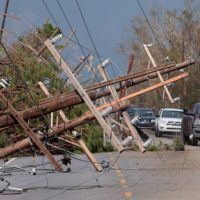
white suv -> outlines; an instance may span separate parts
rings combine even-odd
[[[156,117],[155,124],[155,128],[156,128],[155,132],[155,136],[157,137],[161,137],[162,135],[162,133],[172,133],[172,132],[176,133],[180,133],[181,131],[181,127],[183,112],[184,111],[180,109],[170,108],[164,108],[160,110],[158,116]]]

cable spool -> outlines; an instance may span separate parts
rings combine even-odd
[[[121,143],[123,147],[128,147],[131,143],[133,141],[133,137],[132,136],[128,136],[128,137],[124,139]]]
[[[114,109],[110,106],[111,107],[108,107],[101,112],[101,116],[104,117],[108,116],[108,113],[109,115],[112,111]]]
[[[50,40],[52,44],[54,44],[63,37],[63,34],[59,34],[57,35],[51,39]]]

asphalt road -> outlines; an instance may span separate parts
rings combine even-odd
[[[143,130],[149,137],[153,139],[154,142],[157,146],[161,141],[164,144],[169,145],[169,146],[173,144],[175,139],[177,138],[175,137],[181,137],[180,133],[163,134],[162,137],[155,137],[155,132],[152,130],[147,129],[143,129]],[[200,142],[198,142],[198,146],[185,145],[185,149],[187,152],[187,150],[191,151],[195,151],[199,150],[200,152]]]
[[[85,157],[75,155],[76,159],[72,158],[71,172],[55,173],[50,165],[46,164],[47,160],[42,157],[38,157],[35,162],[35,164],[42,164],[37,167],[37,175],[32,175],[25,171],[20,171],[16,172],[10,171],[10,175],[5,173],[1,175],[6,180],[10,182],[10,186],[22,188],[25,190],[20,194],[11,194],[7,192],[0,196],[0,200],[36,200],[62,199],[85,200],[125,200],[129,199],[146,200],[178,200],[199,199],[200,191],[199,192],[200,178],[200,154],[199,147],[195,147],[195,148],[180,152],[169,151],[149,152],[144,153],[131,151],[124,152],[119,155],[117,152],[111,153],[94,154],[98,161],[106,160],[110,162],[110,167],[102,172],[96,172],[91,164],[87,162]],[[11,163],[13,165],[22,167],[28,165],[33,164],[33,160],[29,157],[24,158],[18,158]],[[6,183],[5,181],[0,181],[0,189],[3,189]],[[29,166],[26,170],[32,170]],[[60,159],[59,155],[56,159]]]

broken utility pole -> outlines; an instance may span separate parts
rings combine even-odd
[[[90,91],[98,88],[128,80],[129,80],[125,86],[130,87],[141,83],[149,80],[150,79],[157,77],[157,75],[155,71],[159,70],[161,74],[164,74],[172,72],[189,66],[195,63],[194,60],[188,60],[181,63],[174,65],[176,66],[172,65],[165,67],[159,67],[151,69],[141,73],[133,74],[126,76],[117,78],[113,80],[101,82],[97,84],[96,83],[96,87],[92,86],[85,88],[89,96],[92,100],[95,100],[104,96],[110,95],[110,91],[108,90],[103,91],[105,92],[98,93],[95,91]],[[38,117],[41,115],[41,111],[45,114],[51,113],[51,112],[59,110],[69,106],[73,106],[78,104],[83,103],[83,101],[81,97],[75,92],[71,92],[69,93],[63,93],[63,94],[48,98],[39,103],[39,105],[19,112],[23,119],[30,119]],[[11,126],[17,123],[15,119],[11,116],[6,114],[6,115],[2,114],[1,116],[0,114],[0,128],[7,127]],[[116,88],[118,92],[120,88]]]
[[[4,104],[9,110],[13,116],[23,128],[27,134],[31,139],[38,147],[44,154],[49,160],[50,161],[53,166],[54,164],[54,166],[57,171],[61,171],[62,169],[61,165],[58,163],[40,140],[35,134],[32,130],[20,115],[11,104],[7,98],[3,95],[1,91],[0,90],[0,94],[1,100]]]
[[[82,136],[76,137],[77,133],[78,132],[72,129],[72,133],[75,137],[80,146],[83,150],[88,158],[91,162],[92,164],[98,172],[102,171],[102,167],[97,161],[86,145],[81,137]],[[38,83],[46,95],[50,97],[51,95],[45,86],[42,82],[38,82]],[[59,113],[60,117],[62,118],[63,122],[67,122],[69,121],[68,119],[62,110],[60,110]],[[59,137],[59,139],[66,142],[66,140],[63,140],[65,139]],[[73,143],[70,144],[74,145]],[[67,142],[69,142],[68,140]]]
[[[88,95],[78,81],[72,72],[59,53],[52,44],[50,40],[47,40],[46,39],[45,44],[49,50],[61,67],[70,80],[73,85],[76,89],[77,91],[91,111],[96,118],[99,123],[105,131],[111,140],[113,144],[117,149],[121,153],[124,149],[121,144],[118,140],[116,136],[113,134],[111,129],[107,124],[95,106],[91,100]]]
[[[180,80],[188,76],[188,73],[184,73],[180,75],[163,82],[161,82],[150,87],[144,89],[140,91],[133,93],[118,100],[118,102],[115,101],[111,102],[111,104],[114,108],[114,111],[120,110],[124,108],[122,105],[119,108],[119,103],[130,99],[146,93],[152,91],[170,83]],[[52,128],[52,131],[48,133],[48,137],[55,136],[53,135],[61,134],[63,131],[68,130],[75,127],[94,119],[94,115],[93,117],[92,113],[86,113],[85,115],[75,119],[69,121],[58,125],[58,126]],[[19,150],[27,147],[30,145],[30,139],[28,138],[25,139],[20,141],[16,143],[0,149],[0,158],[2,158]],[[97,108],[98,109],[102,109],[107,107],[111,105],[109,104],[106,104],[102,106]],[[42,136],[38,136],[41,138],[42,140]],[[117,105],[116,108],[114,106]]]
[[[128,111],[123,111],[122,114],[125,121],[128,126],[128,127],[130,131],[130,132],[134,138],[141,151],[141,152],[145,152],[146,151],[143,145],[142,139],[141,138],[139,134],[138,134],[136,129],[132,126],[130,122],[130,118],[127,112]],[[113,99],[117,102],[119,98],[119,97],[116,90],[113,86],[114,85],[109,85],[108,87],[112,95]],[[105,68],[101,65],[98,66],[100,72],[102,76],[105,81],[108,81],[109,77],[105,69]]]

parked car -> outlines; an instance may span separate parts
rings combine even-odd
[[[127,111],[129,114],[131,118],[131,123],[135,125],[139,128],[147,128],[154,129],[155,125],[155,116],[154,111],[150,108],[139,108],[133,107],[129,107],[128,106]]]
[[[185,110],[184,109],[184,113],[182,123],[182,135],[184,144],[193,144],[191,145],[196,146],[198,144],[198,140],[200,140],[200,103],[195,103],[191,111]]]
[[[181,126],[183,114],[183,110],[179,109],[171,108],[164,108],[160,109],[159,113],[156,117],[155,124],[155,136],[157,137],[161,137],[163,133],[180,133],[181,131]]]

